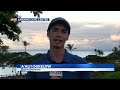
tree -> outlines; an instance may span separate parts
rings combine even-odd
[[[104,56],[102,55],[104,54],[102,50],[97,50],[98,55],[102,56],[100,55]]]
[[[118,49],[119,48],[115,47],[111,50],[116,53],[117,51],[118,53]]]
[[[40,12],[42,15],[42,11],[31,11],[31,13],[33,13],[35,17],[38,16],[36,17],[40,17]]]
[[[18,11],[0,11],[0,31],[1,35],[7,35],[8,39],[15,41],[15,40],[19,41],[19,36],[22,32],[19,26],[18,25],[17,27],[18,23],[20,23],[20,21],[16,21],[16,22],[9,20],[12,18],[19,18],[21,17],[16,14]],[[40,14],[42,14],[42,11],[32,11],[30,12],[34,14],[34,16],[40,17]]]
[[[4,44],[1,38],[0,39],[0,54],[3,54],[8,52],[9,46],[3,45]]]
[[[0,46],[0,54],[3,53],[1,54],[8,53],[9,46],[3,45],[5,46]]]
[[[120,45],[118,46],[119,48],[119,52],[120,50]]]
[[[104,53],[101,49],[100,51],[100,55],[102,55],[103,57]]]
[[[95,55],[100,55],[101,56],[102,55],[103,57],[104,54],[102,50],[100,50],[94,49],[95,53]]]
[[[66,48],[71,51],[77,49],[77,48],[72,47],[75,45],[73,44],[67,44],[67,47]]]
[[[31,44],[26,41],[22,41],[25,48],[25,53],[26,51],[26,46]]]
[[[97,49],[94,49],[95,53],[96,56],[97,54]]]

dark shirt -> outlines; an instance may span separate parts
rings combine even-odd
[[[91,79],[91,77],[90,72],[86,71],[76,71],[72,72],[68,71],[63,71],[62,74],[63,74],[62,79]],[[71,54],[65,50],[65,52],[63,60],[61,63],[64,64],[86,64],[87,63],[86,60],[76,55]],[[49,77],[49,72],[28,72],[26,76],[26,79],[50,79],[51,77],[50,75]],[[54,63],[50,56],[49,51],[48,50],[47,54],[44,55],[40,58],[32,62],[31,64],[56,64],[55,61]]]

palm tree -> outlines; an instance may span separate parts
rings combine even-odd
[[[94,49],[96,55],[98,55],[103,56],[104,54],[105,53],[101,50]]]
[[[97,49],[94,49],[95,53],[96,56],[97,54]]]
[[[102,55],[104,54],[102,50],[98,50],[97,49],[98,55],[102,56],[100,55],[104,56]]]
[[[67,44],[67,47],[66,48],[70,51],[77,49],[77,48],[72,47],[75,45],[73,44]]]
[[[104,53],[101,49],[100,51],[100,55],[102,55],[103,57]]]
[[[120,50],[120,45],[118,46],[119,48],[119,52]]]
[[[114,52],[118,52],[118,48],[116,47],[115,47],[111,50]]]
[[[26,51],[26,46],[31,44],[26,41],[22,41],[25,48],[25,53]]]

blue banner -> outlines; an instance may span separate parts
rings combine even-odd
[[[16,67],[19,68],[114,68],[114,64],[17,64]]]

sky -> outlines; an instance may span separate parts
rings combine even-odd
[[[26,41],[31,44],[27,46],[27,50],[48,50],[49,48],[49,41],[47,37],[47,28],[49,24],[52,19],[58,17],[62,17],[64,18],[70,23],[71,27],[71,33],[69,37],[69,39],[66,43],[65,46],[65,48],[68,43],[73,44],[77,49],[75,50],[90,50],[99,49],[104,51],[105,50],[112,50],[112,49],[115,45],[117,48],[120,43],[120,11],[43,11],[43,13],[39,16],[42,18],[48,18],[51,20],[49,21],[23,21],[17,25],[21,28],[22,33],[20,35],[20,39],[19,43],[18,41],[13,42],[12,40],[8,40],[7,38],[8,37],[4,35],[0,36],[4,42],[5,45],[9,45],[11,51],[12,50],[24,50],[24,47],[22,41]],[[34,16],[30,11],[19,11],[17,14],[23,18],[38,18]]]

